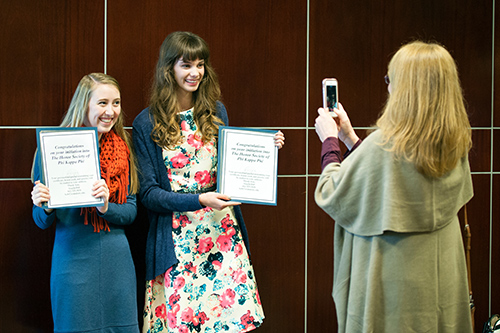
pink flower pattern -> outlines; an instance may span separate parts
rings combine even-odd
[[[189,131],[190,129],[190,127],[187,121],[186,120],[182,120],[184,121],[181,121],[181,130],[184,131]]]
[[[239,269],[235,271],[234,270],[231,276],[236,283],[241,284],[246,283],[247,278],[247,274],[241,269]]]
[[[197,251],[201,254],[209,252],[213,247],[214,245],[211,237],[201,237],[197,246]]]
[[[197,135],[193,134],[189,134],[187,137],[187,142],[188,144],[196,149],[200,149],[203,145],[203,143],[199,137]]]
[[[165,319],[167,314],[166,309],[166,305],[164,304],[162,304],[156,308],[155,311],[155,315],[158,317]]]
[[[170,159],[170,162],[173,168],[181,168],[185,166],[189,163],[189,157],[184,154],[185,153],[180,152],[178,153]]]
[[[231,250],[232,244],[231,237],[227,235],[221,234],[217,239],[217,245],[219,249],[223,252],[227,252]]]
[[[235,298],[236,294],[234,290],[230,289],[228,289],[221,295],[220,302],[221,306],[224,308],[228,308],[232,306],[235,302]]]
[[[200,171],[196,172],[195,176],[194,176],[196,181],[198,182],[200,186],[204,187],[211,182],[211,177],[208,171],[206,170],[202,170],[204,171]]]

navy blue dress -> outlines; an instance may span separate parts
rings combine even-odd
[[[41,207],[33,206],[33,219],[40,228],[45,229],[56,223],[55,239],[52,257],[51,280],[51,300],[54,325],[54,332],[104,332],[135,333],[139,332],[137,311],[136,282],[135,270],[128,242],[124,230],[124,226],[133,222],[137,213],[136,200],[135,195],[129,195],[125,204],[109,203],[108,211],[101,215],[108,222],[111,232],[102,231],[97,234],[91,224],[85,225],[79,208],[57,209],[48,214]],[[34,173],[34,180],[40,180],[40,171],[36,162]]]

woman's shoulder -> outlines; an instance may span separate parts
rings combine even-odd
[[[225,105],[220,101],[216,101],[216,109],[217,113],[221,113],[222,112],[226,113],[227,112],[226,109]]]
[[[140,112],[136,117],[133,122],[133,127],[138,127],[142,128],[144,127],[151,126],[152,124],[152,118],[148,108],[146,108]]]
[[[375,130],[371,131],[366,137],[362,139],[361,144],[355,149],[352,152],[349,156],[353,155],[355,152],[364,150],[373,151],[373,147],[377,147],[381,149],[374,149],[378,151],[378,150],[382,149],[383,135],[379,129]]]
[[[217,101],[216,104],[216,116],[222,120],[226,126],[228,123],[228,118],[227,111],[224,104],[220,101]]]
[[[369,132],[369,133],[363,141],[363,142],[368,141],[370,141],[381,142],[383,138],[383,134],[381,130],[377,128]]]

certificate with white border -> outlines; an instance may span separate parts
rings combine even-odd
[[[276,131],[244,128],[236,127],[222,126],[219,128],[218,159],[217,192],[227,195],[234,201],[246,203],[269,205],[277,205],[277,173],[278,149],[275,145],[274,138]]]
[[[40,160],[41,182],[49,188],[50,194],[50,199],[44,208],[60,208],[100,206],[104,205],[103,199],[92,196],[92,188],[94,183],[101,178],[100,173],[100,165],[97,129],[88,127],[78,128],[58,127],[54,128],[37,128],[37,141]]]

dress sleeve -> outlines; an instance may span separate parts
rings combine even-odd
[[[137,214],[136,195],[128,195],[126,202],[122,204],[114,203],[109,202],[107,211],[105,214],[101,214],[97,211],[99,215],[109,222],[113,224],[120,225],[128,225],[134,222]]]
[[[54,223],[56,215],[55,210],[50,213],[46,213],[44,209],[40,207],[33,205],[32,210],[32,216],[36,225],[42,229],[46,229],[50,227]],[[41,179],[40,171],[39,166],[39,155],[38,150],[35,155],[35,159],[33,177],[33,181],[35,182]]]

